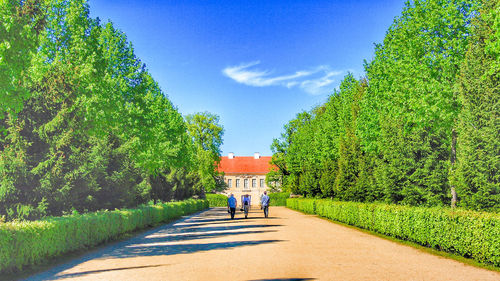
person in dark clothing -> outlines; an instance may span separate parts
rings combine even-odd
[[[233,194],[230,194],[230,197],[228,199],[228,207],[231,217],[231,219],[234,219],[236,209],[237,205],[237,201]]]

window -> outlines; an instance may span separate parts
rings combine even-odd
[[[244,179],[244,188],[248,188],[248,179]]]
[[[252,179],[252,187],[256,187],[258,185],[256,183],[256,179]]]
[[[240,179],[236,179],[236,187],[240,187]]]
[[[232,179],[228,179],[228,183],[227,181],[228,187],[232,187]]]
[[[260,187],[264,187],[264,179],[260,179]]]

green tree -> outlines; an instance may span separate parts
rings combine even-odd
[[[303,170],[303,162],[307,156],[307,152],[303,142],[306,140],[300,132],[303,128],[307,128],[308,124],[312,119],[312,115],[306,111],[301,113],[297,114],[296,118],[292,120],[284,126],[285,132],[282,136],[281,144],[285,151],[283,155],[286,163],[286,168],[289,176],[285,178],[284,186],[286,190],[298,194],[306,194],[300,184],[300,175]]]
[[[218,167],[220,162],[221,152],[220,148],[223,142],[223,136],[224,130],[217,115],[208,112],[204,112],[185,116],[189,134],[192,139],[196,149],[196,169],[199,176],[202,187],[204,191],[215,191],[224,189],[225,187],[219,179],[221,176],[218,172]]]
[[[9,84],[0,84],[2,101],[8,95],[15,96],[11,104],[0,103],[5,113],[0,118],[5,134],[0,137],[0,173],[2,177],[0,184],[0,214],[13,218],[35,218],[48,214],[60,214],[76,209],[80,211],[133,206],[151,199],[169,200],[192,195],[199,174],[190,174],[193,165],[194,145],[187,131],[186,123],[136,56],[125,35],[110,24],[101,25],[99,20],[90,18],[89,6],[85,0],[70,1],[49,0],[44,2],[30,1],[4,1],[0,2],[1,34],[0,60],[1,80],[9,74]]]
[[[277,169],[269,171],[266,175],[266,185],[277,191],[278,190],[286,191],[286,187],[284,183],[285,178],[289,175],[286,164],[285,156],[286,150],[286,144],[283,144],[280,140],[275,138],[271,145],[271,150],[273,154],[271,158],[270,164]]]
[[[359,189],[360,185],[357,184],[359,178],[360,168],[360,161],[362,157],[362,153],[359,141],[355,133],[357,117],[359,110],[359,101],[363,94],[367,85],[365,80],[361,85],[351,74],[348,74],[341,83],[341,93],[340,97],[342,101],[341,117],[339,121],[343,130],[339,138],[339,148],[338,171],[335,182],[336,194],[340,199],[354,201],[363,201],[368,190]]]
[[[498,116],[500,109],[500,17],[500,5],[498,1],[485,1],[480,17],[475,20],[472,38],[470,42],[465,61],[462,65],[458,82],[460,100],[463,105],[459,115],[457,155],[457,168],[452,182],[456,185],[460,206],[479,210],[486,209],[496,211],[500,210],[500,176],[498,172],[500,168],[500,120]]]
[[[471,20],[477,11],[477,1],[452,1],[430,0],[408,2],[402,13],[389,29],[382,45],[377,45],[375,59],[365,66],[370,86],[362,101],[360,119],[358,129],[363,148],[377,153],[382,161],[377,166],[382,177],[378,179],[378,185],[386,187],[386,199],[393,202],[403,201],[407,204],[445,204],[450,198],[452,189],[449,184],[448,177],[453,148],[452,134],[460,107],[456,97],[454,86],[459,67],[464,57],[469,38]]]
[[[335,91],[333,95],[331,95],[325,105],[323,106],[324,110],[320,111],[317,117],[319,125],[317,129],[318,131],[318,136],[316,140],[319,148],[319,154],[317,155],[321,160],[320,168],[321,172],[319,183],[322,195],[326,197],[336,197],[336,179],[338,174],[339,144],[339,138],[342,129],[340,120],[342,104],[341,93]]]
[[[20,111],[23,105],[23,101],[27,99],[30,93],[27,88],[30,82],[29,75],[29,69],[31,65],[31,60],[38,46],[39,38],[39,34],[44,26],[45,20],[42,5],[40,0],[29,0],[23,1],[5,0],[0,2],[0,109],[0,116],[6,113],[14,114]]]

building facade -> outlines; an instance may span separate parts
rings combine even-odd
[[[241,203],[241,199],[243,195],[247,194],[251,196],[251,205],[259,205],[261,196],[268,188],[265,181],[265,178],[271,167],[271,156],[262,156],[258,153],[255,153],[254,156],[235,156],[234,153],[229,153],[228,156],[222,156],[219,166],[219,171],[224,173],[224,180],[228,187],[224,192],[227,196],[232,193],[236,197],[239,206]]]

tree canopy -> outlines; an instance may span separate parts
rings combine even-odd
[[[2,133],[0,137],[0,215],[8,219],[21,218],[32,219],[47,215],[57,215],[69,212],[133,206],[152,200],[167,201],[186,198],[202,191],[204,186],[209,189],[213,188],[212,183],[206,181],[205,171],[212,171],[214,163],[200,160],[206,158],[205,142],[193,137],[188,130],[192,124],[185,120],[148,72],[144,64],[135,56],[133,47],[124,34],[110,22],[103,24],[89,15],[89,7],[86,0],[68,1],[63,0],[19,1],[0,1],[0,126]],[[216,131],[214,137],[208,148],[210,158],[214,160],[222,142],[222,130]],[[208,113],[201,116],[213,117]]]
[[[307,196],[331,197],[351,201],[377,201],[413,205],[456,205],[477,209],[498,210],[500,205],[500,190],[498,172],[500,164],[498,138],[499,133],[498,112],[498,50],[498,5],[496,1],[417,0],[407,3],[400,16],[396,17],[388,31],[382,44],[376,45],[374,60],[365,63],[366,77],[358,80],[348,73],[326,103],[301,114],[284,126],[282,137],[273,141],[273,162],[280,170],[269,174],[269,179],[280,179],[284,189]]]
[[[205,191],[219,191],[225,188],[225,186],[221,177],[222,175],[218,173],[218,165],[220,161],[221,154],[220,147],[222,144],[222,137],[224,132],[223,128],[219,123],[219,117],[216,115],[208,112],[186,115],[186,119],[189,135],[191,136],[196,148],[196,166],[198,174],[200,178],[200,183],[204,188]]]

